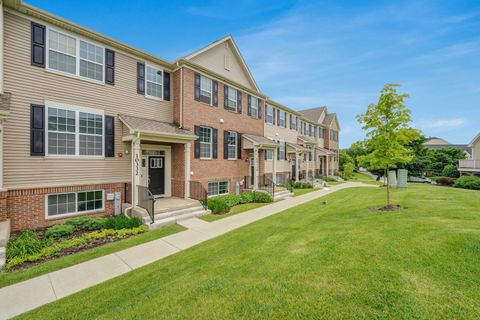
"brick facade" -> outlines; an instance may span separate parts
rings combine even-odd
[[[35,229],[44,228],[56,224],[62,223],[67,219],[72,217],[64,218],[52,218],[46,219],[45,214],[45,198],[47,194],[54,193],[72,192],[94,190],[104,190],[105,197],[104,200],[104,211],[88,214],[95,215],[110,216],[114,214],[114,201],[105,200],[108,193],[121,192],[123,201],[125,194],[125,183],[115,183],[113,184],[101,184],[78,186],[73,186],[46,188],[27,189],[17,190],[11,190],[7,191],[7,203],[8,217],[11,221],[11,230],[14,231],[25,229]]]

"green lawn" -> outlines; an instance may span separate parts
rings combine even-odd
[[[64,268],[89,260],[131,247],[160,238],[186,229],[177,225],[173,225],[167,227],[144,233],[122,240],[83,251],[78,253],[52,260],[46,262],[29,268],[9,271],[0,271],[0,288],[22,281]]]
[[[424,185],[412,185],[405,189],[392,191],[393,201],[409,208],[401,211],[384,213],[371,209],[384,205],[385,188],[367,188],[345,189],[262,220],[152,264],[23,315],[22,319],[158,319],[162,318],[181,319],[480,319],[480,192]],[[328,199],[328,205],[321,204]]]
[[[351,178],[347,181],[352,182],[360,182],[370,184],[379,185],[383,185],[383,182],[379,181],[376,181],[370,176],[362,173],[354,172],[352,178]]]
[[[225,218],[242,212],[261,207],[270,204],[268,203],[245,203],[247,204],[243,204],[237,205],[231,208],[229,212],[225,214],[210,214],[203,216],[199,218],[205,221],[210,222]]]
[[[305,189],[294,189],[293,192],[294,196],[297,196],[312,192],[316,190],[317,189],[311,188],[307,188]]]

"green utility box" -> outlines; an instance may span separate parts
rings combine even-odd
[[[388,179],[389,179],[388,183],[391,188],[397,187],[397,183],[396,172],[392,170],[388,172]]]
[[[398,188],[402,188],[407,187],[408,170],[404,169],[399,169],[397,172],[397,186]]]

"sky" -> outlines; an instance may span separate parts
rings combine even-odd
[[[480,1],[353,1],[267,1],[263,0],[231,1],[164,1],[142,0],[133,1],[93,0],[73,1],[29,0],[28,3],[165,59],[172,61],[229,34],[233,36],[262,92],[275,100],[296,110],[326,105],[330,112],[338,113],[341,129],[341,147],[346,148],[353,142],[364,138],[364,134],[356,120],[356,115],[363,113],[369,104],[376,102],[383,86],[388,83],[401,84],[400,91],[411,94],[406,104],[412,111],[413,127],[421,129],[424,135],[441,137],[452,143],[469,143],[480,130]]]

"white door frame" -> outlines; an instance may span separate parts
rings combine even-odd
[[[164,151],[164,155],[158,155],[160,156],[164,156],[165,161],[164,165],[165,171],[165,193],[161,195],[153,195],[156,197],[171,197],[172,171],[172,157],[171,146],[159,145],[154,145],[142,144],[141,149],[142,159],[146,159],[146,164],[145,168],[146,174],[146,181],[143,182],[148,188],[149,171],[149,167],[150,155],[142,155],[144,150],[160,151]],[[155,155],[151,155],[151,156],[155,157]]]

